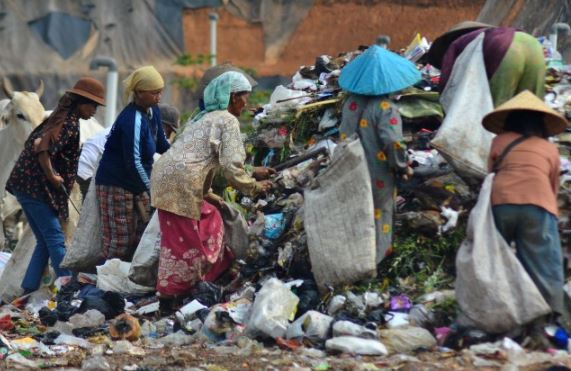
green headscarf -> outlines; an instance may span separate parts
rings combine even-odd
[[[230,97],[231,93],[242,92],[250,92],[252,89],[251,85],[245,76],[241,73],[234,71],[230,71],[222,74],[210,82],[207,86],[204,92],[204,99],[205,110],[201,111],[194,119],[193,121],[197,121],[208,112],[227,109],[230,101]]]

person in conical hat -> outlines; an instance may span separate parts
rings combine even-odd
[[[488,161],[490,172],[495,172],[491,198],[494,218],[497,228],[508,244],[515,242],[518,258],[554,312],[561,316],[562,324],[569,330],[569,307],[566,302],[563,288],[564,282],[564,271],[558,227],[558,218],[557,195],[559,186],[560,162],[558,148],[546,138],[562,133],[569,125],[564,117],[549,107],[540,99],[528,90],[520,93],[485,116],[482,123],[485,129],[499,135],[493,139]]]
[[[521,91],[530,90],[539,97],[543,99],[546,68],[542,46],[534,36],[511,27],[497,27],[479,22],[465,21],[454,26],[435,40],[427,54],[427,60],[441,70],[440,82],[439,87],[441,91],[445,88],[457,59],[467,46],[482,33],[484,33],[483,50],[483,55],[490,91],[495,108]]]
[[[391,252],[395,185],[395,174],[405,174],[409,172],[407,152],[402,133],[402,123],[398,108],[392,98],[393,94],[414,84],[422,78],[413,63],[390,51],[377,45],[373,45],[343,68],[339,80],[340,87],[349,93],[342,110],[342,122],[339,128],[341,141],[355,134],[359,136],[364,149],[371,179],[371,185],[373,192],[374,214],[376,233],[376,263],[380,261]]]

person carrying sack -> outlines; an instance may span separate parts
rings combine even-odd
[[[482,123],[485,129],[497,135],[493,140],[488,160],[489,171],[495,173],[492,189],[491,200],[494,220],[498,230],[508,244],[515,243],[517,257],[554,313],[562,316],[562,325],[571,331],[566,321],[570,312],[565,302],[563,262],[558,227],[557,195],[559,187],[560,162],[558,148],[546,139],[563,132],[568,126],[567,120],[549,107],[538,97],[526,90],[500,106],[484,117]]]

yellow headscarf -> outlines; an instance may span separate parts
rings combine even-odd
[[[156,90],[164,88],[164,81],[161,75],[154,67],[149,65],[137,69],[126,78],[123,82],[125,90],[124,97],[126,102],[129,98],[130,94],[137,90],[141,90],[148,91]]]

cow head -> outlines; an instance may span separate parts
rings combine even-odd
[[[14,129],[17,133],[17,140],[21,142],[25,141],[30,132],[35,128],[43,121],[45,109],[39,99],[45,89],[42,81],[35,92],[29,92],[25,91],[19,92],[14,91],[9,79],[3,78],[3,88],[4,92],[10,100],[4,104],[4,108],[0,112],[0,128],[15,125]]]

